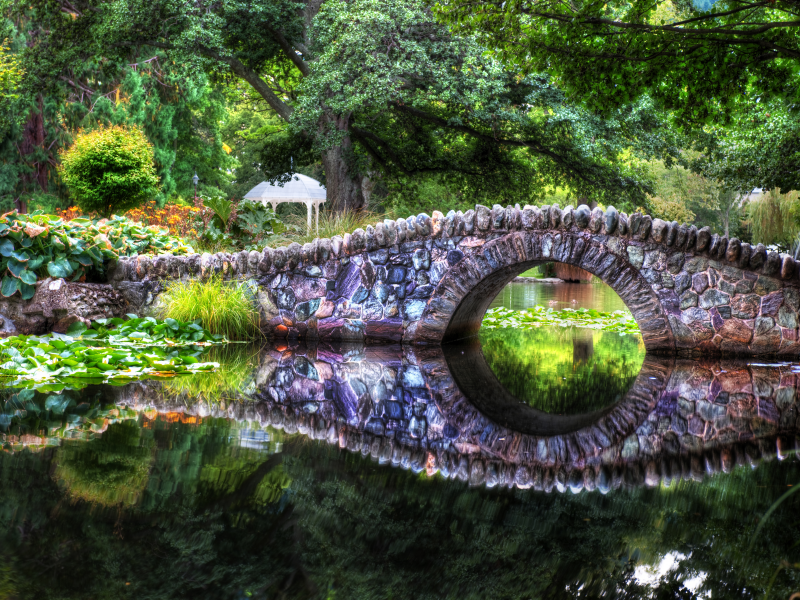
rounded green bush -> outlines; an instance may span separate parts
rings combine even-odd
[[[159,181],[153,161],[153,148],[141,130],[135,127],[112,126],[100,128],[77,136],[73,145],[61,153],[61,170],[62,179],[82,210],[109,216],[115,211],[121,212],[137,206],[157,194]]]

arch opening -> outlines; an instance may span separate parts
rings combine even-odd
[[[632,314],[640,329],[647,352],[675,354],[675,339],[664,305],[678,312],[679,307],[667,297],[662,301],[642,274],[629,263],[627,258],[616,254],[590,237],[580,234],[534,234],[511,233],[485,243],[479,252],[468,255],[445,272],[414,330],[415,341],[447,344],[473,337],[479,333],[484,314],[500,291],[520,273],[547,262],[562,263],[578,267],[594,275],[614,291]]]

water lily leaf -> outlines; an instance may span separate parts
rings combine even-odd
[[[70,325],[66,332],[67,335],[74,337],[79,337],[83,332],[87,331],[88,327],[81,321],[77,321]]]
[[[19,287],[19,280],[13,276],[5,275],[0,286],[0,293],[5,297],[9,297],[18,291]]]

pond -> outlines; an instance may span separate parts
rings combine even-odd
[[[4,388],[0,418],[5,452],[0,455],[0,597],[11,598],[757,598],[785,598],[800,590],[798,508],[798,381],[800,364],[774,362],[659,359],[645,355],[637,336],[570,328],[485,331],[473,342],[441,349],[338,344],[238,345],[212,350],[218,372],[54,391]],[[545,302],[562,297],[596,307],[594,285],[531,284],[512,293]]]

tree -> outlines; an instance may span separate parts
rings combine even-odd
[[[794,76],[800,56],[799,22],[796,3],[790,0],[722,0],[715,2],[690,2],[683,0],[663,0],[655,2],[589,1],[568,2],[522,0],[479,2],[453,0],[439,6],[442,15],[459,32],[478,33],[501,57],[528,72],[547,69],[572,98],[580,98],[590,105],[606,109],[622,105],[648,94],[677,112],[679,119],[695,124],[728,116],[734,98],[752,87],[761,97],[797,97],[799,84]]]
[[[135,207],[154,196],[158,189],[158,179],[153,163],[152,146],[138,128],[115,126],[99,128],[91,132],[78,135],[73,146],[61,154],[61,168],[62,178],[83,211],[98,212],[109,217],[114,210],[123,211]]]
[[[457,182],[468,181],[477,192],[485,188],[505,193],[502,199],[526,200],[552,186],[568,186],[581,196],[608,194],[624,198],[642,198],[647,185],[629,172],[619,158],[621,148],[667,157],[675,154],[675,140],[664,134],[663,123],[645,101],[601,119],[570,104],[546,76],[520,78],[483,55],[483,48],[468,36],[459,38],[437,22],[422,2],[409,0],[306,3],[225,0],[203,7],[171,1],[117,0],[95,6],[87,0],[72,2],[33,1],[39,35],[25,58],[31,84],[48,85],[61,80],[77,64],[90,60],[118,61],[162,49],[190,76],[203,69],[216,81],[238,78],[248,83],[289,127],[266,141],[260,167],[272,181],[280,181],[296,165],[321,160],[331,205],[338,210],[364,207],[363,180],[376,174],[418,176],[439,172]],[[74,16],[64,20],[63,11]]]

